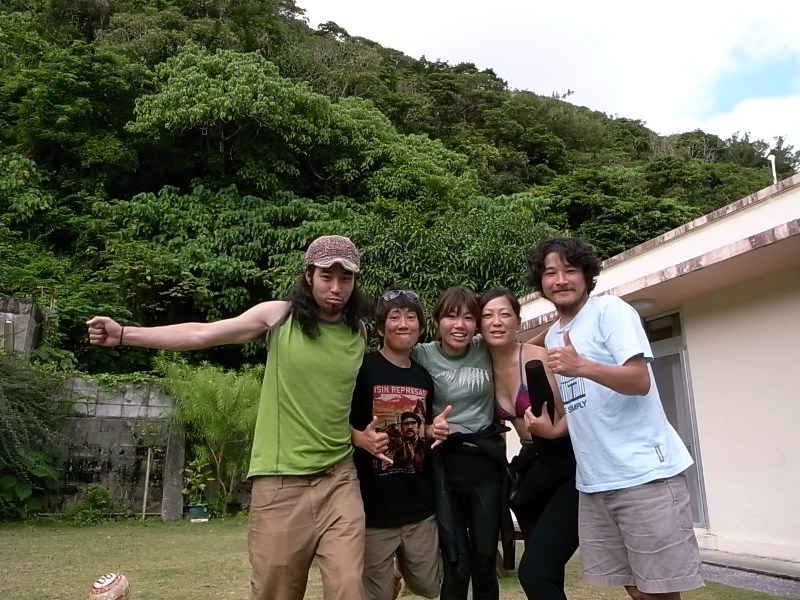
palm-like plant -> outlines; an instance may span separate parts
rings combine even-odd
[[[192,444],[195,460],[210,466],[217,491],[208,499],[213,508],[222,512],[226,504],[232,502],[238,485],[244,477],[247,470],[260,392],[260,370],[254,367],[247,367],[239,372],[227,370],[207,363],[196,366],[189,365],[185,360],[166,355],[157,359],[156,368],[164,378],[162,384],[165,390],[176,401],[172,419],[184,428],[188,442]]]

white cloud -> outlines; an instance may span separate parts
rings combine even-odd
[[[719,131],[728,132],[725,137],[736,131],[742,133],[751,132],[751,139],[762,139],[770,144],[777,135],[784,136],[788,144],[793,145],[796,149],[800,149],[800,128],[798,123],[800,112],[800,94],[791,97],[777,98],[751,99],[740,102],[729,112],[724,114],[714,115],[699,126],[707,131]]]
[[[658,131],[665,134],[701,128],[726,138],[735,131],[749,131],[765,140],[784,133],[800,147],[800,122],[796,99],[764,98],[754,89],[752,99],[744,99],[727,114],[712,114],[714,83],[745,65],[787,55],[800,56],[800,3],[795,0],[774,0],[770,3],[737,3],[724,0],[674,0],[666,4],[641,0],[574,0],[567,2],[532,0],[376,0],[297,0],[306,10],[312,26],[331,19],[354,35],[363,36],[416,57],[474,63],[483,68],[492,68],[512,86],[545,94],[576,90],[570,101],[612,114],[643,120]]]

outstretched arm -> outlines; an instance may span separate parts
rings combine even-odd
[[[124,326],[124,332],[122,326],[109,317],[97,316],[87,322],[90,343],[102,346],[115,346],[120,345],[181,351],[200,349],[218,345],[242,343],[258,339],[264,335],[270,327],[288,312],[290,303],[283,301],[271,301],[261,303],[235,317],[207,323],[194,322],[154,327],[144,327]]]

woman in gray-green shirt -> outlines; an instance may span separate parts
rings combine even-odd
[[[500,433],[506,429],[494,424],[494,406],[491,359],[483,339],[476,334],[481,315],[475,293],[459,285],[442,292],[434,310],[438,341],[417,345],[412,352],[413,359],[427,369],[433,379],[435,387],[433,414],[438,415],[448,406],[452,407],[448,420],[450,435],[447,441],[433,451],[432,456],[436,506],[444,568],[441,600],[466,600],[471,578],[474,600],[496,600],[499,596],[496,568],[497,546],[504,504],[505,443]]]

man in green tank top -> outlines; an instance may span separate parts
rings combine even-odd
[[[351,240],[342,236],[323,236],[311,242],[305,255],[304,269],[287,301],[266,301],[233,318],[207,323],[186,323],[155,327],[122,326],[109,317],[96,316],[87,322],[90,343],[103,346],[134,346],[180,351],[257,340],[268,334],[269,349],[254,436],[249,475],[253,479],[248,540],[251,569],[250,600],[303,600],[312,559],[318,558],[326,600],[364,600],[362,580],[364,544],[364,514],[357,475],[352,459],[349,417],[352,394],[366,346],[361,319],[366,303],[355,282],[360,269],[360,255]]]

